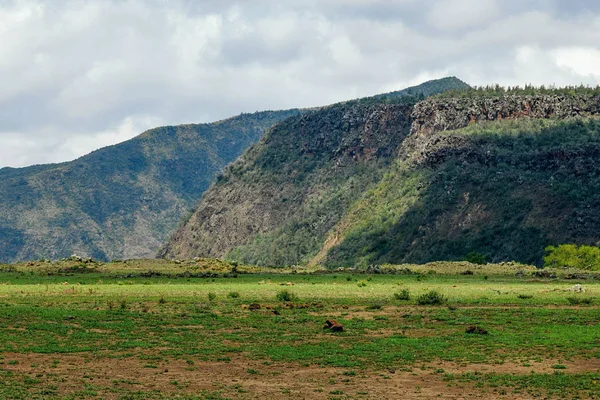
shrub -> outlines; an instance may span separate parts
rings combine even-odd
[[[550,271],[544,270],[537,270],[539,271],[534,271],[532,274],[532,276],[539,278],[546,278],[553,279],[557,278],[556,274]]]
[[[237,292],[230,292],[229,294],[228,292],[228,297],[232,298],[236,299],[234,298],[239,298],[240,296],[241,295]]]
[[[568,297],[567,300],[569,303],[569,304],[573,305],[584,304],[589,305],[593,302],[593,298],[587,297]]]
[[[359,287],[363,287],[367,286],[367,285],[366,281],[362,280],[358,282],[357,285]]]
[[[394,293],[394,298],[397,300],[410,300],[410,291],[407,289],[403,289],[399,292]]]
[[[299,299],[298,298],[295,294],[288,290],[283,290],[279,292],[278,292],[275,298],[279,301],[286,302],[296,301]]]
[[[578,246],[571,244],[563,244],[556,247],[554,246],[549,246],[545,249],[547,254],[544,258],[544,267],[565,268],[574,268],[588,270],[600,270],[600,248],[593,246]]]
[[[208,295],[208,300],[211,302],[215,300],[216,298],[216,294],[213,292],[209,292]]]
[[[520,299],[529,299],[533,298],[533,295],[519,294],[517,297]]]
[[[446,302],[446,298],[443,295],[436,291],[433,290],[420,296],[416,299],[417,304],[422,305],[438,305],[442,304]]]
[[[467,254],[465,260],[468,262],[475,264],[481,265],[486,264],[486,257],[483,253],[475,252],[474,251]]]

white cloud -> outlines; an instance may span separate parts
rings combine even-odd
[[[496,0],[444,0],[435,2],[431,8],[429,14],[429,21],[432,26],[444,30],[450,30],[461,29],[480,26],[484,25],[491,20],[498,17],[500,13],[500,8]]]
[[[34,136],[30,136],[19,133],[0,133],[0,160],[12,160],[10,166],[19,166],[37,164],[55,163],[74,159],[91,152],[96,149],[128,140],[147,130],[165,124],[162,119],[152,116],[129,116],[115,126],[102,131],[79,134],[75,132],[65,138],[55,132],[50,128],[38,133]]]
[[[117,126],[112,129],[83,136],[74,136],[66,141],[57,145],[58,154],[70,154],[74,158],[80,155],[89,153],[96,149],[125,141],[132,138],[149,129],[162,125],[163,121],[159,118],[151,116],[139,116],[135,117],[127,117]],[[51,159],[48,161],[56,161]]]
[[[221,1],[65,0],[53,3],[40,0],[0,0],[0,166],[16,166],[72,159],[95,148],[129,138],[154,124],[170,124],[213,121],[243,112],[319,105],[401,88],[443,75],[455,75],[472,84],[552,84],[598,83],[600,55],[600,9],[564,0],[541,2],[470,0],[431,0],[426,3],[416,0],[386,1],[347,0]]]
[[[562,48],[554,50],[553,55],[557,66],[567,70],[580,76],[587,81],[592,80],[596,82],[596,84],[600,84],[600,49],[590,48],[573,47],[575,48]]]

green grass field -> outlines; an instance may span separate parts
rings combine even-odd
[[[248,267],[236,267],[217,261],[203,260],[196,262],[135,261],[106,264],[60,263],[33,263],[0,267],[0,399],[55,399],[104,398],[116,399],[329,398],[600,398],[600,281],[591,276],[569,279],[534,277],[535,268],[524,266],[480,266],[464,263],[436,263],[424,266],[388,266],[388,274],[287,270],[280,273]],[[344,325],[344,332],[323,331],[324,320],[333,318]],[[431,290],[442,294],[440,304],[419,304]],[[470,326],[481,327],[487,334],[465,333]],[[586,292],[580,293],[570,290],[579,283]]]

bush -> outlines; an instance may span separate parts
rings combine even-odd
[[[228,292],[228,297],[232,298],[236,299],[234,298],[239,298],[240,296],[238,292],[230,292],[229,294]]]
[[[445,303],[447,299],[443,295],[436,291],[431,290],[433,291],[431,291],[420,296],[416,299],[417,304],[422,305],[439,305]]]
[[[571,244],[563,244],[556,247],[554,246],[549,246],[545,249],[547,254],[544,258],[544,267],[565,268],[574,268],[588,270],[600,270],[600,248],[593,246],[578,246]]]
[[[521,294],[520,293],[517,297],[520,299],[532,299],[533,297],[533,295]]]
[[[484,254],[477,252],[471,252],[466,255],[465,261],[475,264],[481,265],[486,264],[486,257]]]
[[[297,301],[298,297],[293,293],[288,290],[283,290],[279,292],[278,292],[275,298],[279,301],[286,302]]]
[[[215,300],[216,298],[216,294],[213,292],[209,292],[208,295],[208,300],[211,302]]]
[[[394,298],[397,300],[410,300],[410,291],[407,289],[402,289],[400,292],[394,293]]]
[[[593,302],[593,298],[587,297],[568,297],[567,300],[571,305],[577,305],[582,304],[589,305]]]

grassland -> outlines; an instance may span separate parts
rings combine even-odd
[[[133,261],[102,264],[73,261],[0,266],[0,399],[56,399],[102,398],[119,399],[331,398],[600,398],[600,309],[600,281],[593,275],[549,271],[544,278],[533,267],[513,264],[480,266],[467,263],[435,263],[422,266],[406,265],[381,267],[386,274],[292,270],[279,271],[237,266],[209,259],[191,262]],[[419,297],[434,290],[444,297],[440,305],[419,305]],[[322,330],[323,322],[331,317],[344,325],[344,332],[334,333]],[[487,334],[466,334],[469,326],[481,327]],[[279,301],[284,290],[295,299]],[[583,285],[584,293],[571,291],[576,284]]]

